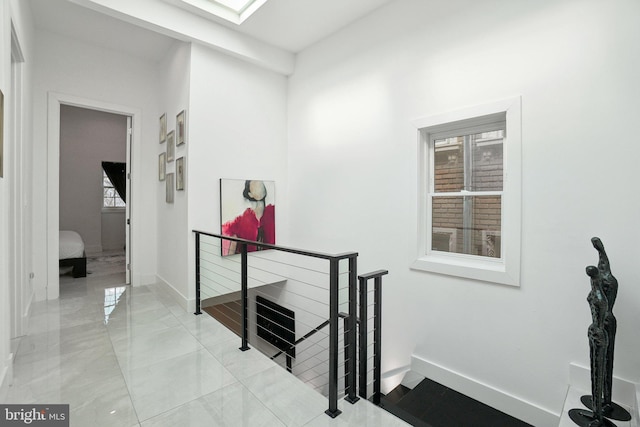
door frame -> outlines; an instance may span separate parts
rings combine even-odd
[[[5,151],[10,155],[4,159],[10,163],[9,167],[5,167],[5,176],[10,176],[9,207],[9,232],[8,243],[9,265],[10,337],[14,338],[24,335],[31,305],[34,295],[31,279],[26,273],[31,271],[31,261],[28,255],[31,250],[31,214],[32,206],[30,189],[26,189],[29,183],[25,178],[30,171],[27,167],[27,156],[31,153],[26,150],[24,142],[25,127],[24,100],[24,64],[25,60],[17,33],[13,21],[11,21],[11,56],[10,91],[5,96],[4,110],[7,111],[5,125],[9,130],[9,138],[5,142]]]
[[[60,157],[60,105],[66,105],[123,115],[131,117],[132,139],[130,146],[130,153],[133,153],[133,146],[141,140],[141,110],[133,107],[109,103],[62,93],[48,92],[47,147],[48,151],[47,192],[47,282],[46,299],[55,299],[59,297],[59,165]],[[131,217],[130,234],[127,249],[132,261],[138,258],[132,255],[136,247],[133,217]],[[129,159],[128,167],[130,171],[130,188],[135,181],[135,171],[140,170],[139,160],[131,154]],[[133,216],[135,203],[133,197],[128,197],[127,203],[131,204],[130,212]],[[132,262],[130,269],[131,277],[135,279],[135,266]],[[135,280],[132,280],[132,285],[136,285]]]

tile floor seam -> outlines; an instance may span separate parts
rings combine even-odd
[[[131,395],[131,390],[128,383],[123,371],[122,366],[115,350],[112,337],[111,332],[107,326],[107,331],[111,345],[113,351],[115,356],[116,362],[120,371],[120,375],[122,376],[124,382],[127,389],[127,394],[131,402],[132,408],[137,421],[140,426],[141,421],[137,410],[133,402],[133,398]],[[127,285],[130,286],[132,285]]]
[[[126,292],[113,297],[124,280],[124,272],[77,279],[67,279],[62,285],[59,300],[33,304],[27,335],[51,334],[44,351],[37,342],[19,341],[16,346],[16,358],[20,357],[20,346],[42,354],[33,358],[47,363],[38,367],[36,362],[21,372],[25,388],[10,397],[15,400],[59,399],[74,401],[75,425],[148,426],[202,425],[218,419],[226,425],[245,425],[250,419],[262,425],[311,426],[335,425],[352,426],[367,425],[369,420],[378,425],[399,425],[378,407],[348,405],[340,400],[339,405],[345,414],[333,421],[323,412],[328,406],[327,397],[287,373],[279,363],[269,363],[268,357],[255,346],[244,357],[239,349],[240,338],[233,337],[226,327],[215,320],[204,317],[197,320],[159,284],[126,287]],[[152,338],[140,343],[140,337],[149,337],[175,327],[178,333],[165,335],[165,345],[155,346]],[[175,347],[187,342],[196,349],[183,354],[170,350],[172,343]],[[39,384],[36,377],[41,370],[53,372],[50,382]],[[127,337],[138,344],[133,349],[119,344],[118,339]],[[125,357],[133,357],[139,366],[127,367]],[[126,373],[134,369],[143,369],[134,373],[135,385]],[[142,372],[147,365],[158,368],[148,374]],[[144,363],[148,355],[154,356],[151,365]],[[46,385],[48,389],[38,391],[39,385]],[[59,347],[69,345],[67,353]],[[105,316],[110,316],[110,323],[105,323]],[[192,378],[198,382],[193,390]]]

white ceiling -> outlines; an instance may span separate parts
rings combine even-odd
[[[115,49],[148,59],[156,61],[164,57],[168,48],[174,42],[171,38],[136,26],[63,0],[29,0],[36,27],[67,36],[84,40],[90,43],[108,48]]]
[[[392,0],[269,0],[240,26],[228,22],[223,19],[207,16],[212,22],[245,34],[289,52],[296,53],[337,31]],[[36,27],[80,39],[106,47],[121,50],[153,60],[161,59],[173,40],[166,36],[122,21],[64,0],[29,0],[31,5]]]
[[[239,26],[219,18],[208,16],[208,18],[228,27],[290,52],[296,53],[339,30],[392,0],[269,0]]]

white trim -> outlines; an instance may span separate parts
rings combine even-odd
[[[240,10],[236,10],[226,6],[220,2],[215,0],[211,1],[207,0],[177,0],[183,4],[190,6],[208,14],[224,19],[237,25],[241,24],[263,5],[268,0],[254,0]]]
[[[195,299],[189,299],[183,295],[171,285],[166,281],[159,276],[157,276],[156,284],[166,289],[173,297],[178,303],[186,312],[191,313],[195,312]]]
[[[630,381],[614,376],[613,379],[612,396],[612,400],[627,407],[631,407],[632,408],[636,406],[636,390],[640,385]],[[587,392],[591,390],[591,373],[590,368],[584,367],[574,363],[569,363],[569,385],[578,389]]]
[[[8,393],[9,386],[13,383],[13,360],[15,356],[15,352],[11,352],[6,361],[6,366],[2,370],[0,374],[0,402],[6,402]]]
[[[486,384],[415,355],[412,355],[412,370],[432,380],[512,416],[535,426],[557,426],[560,419],[560,415],[537,405],[512,395],[507,392]]]
[[[140,109],[133,107],[118,105],[72,95],[53,92],[48,92],[47,125],[47,147],[48,151],[47,184],[47,280],[46,299],[57,299],[59,295],[59,270],[58,266],[59,250],[59,182],[60,134],[60,105],[67,105],[124,115],[132,116],[133,125],[134,141],[141,141],[142,114]],[[132,182],[136,180],[137,174],[141,173],[142,168],[140,156],[132,158],[135,163],[133,169]],[[131,249],[135,251],[138,246],[133,235]],[[132,204],[141,203],[141,201],[132,200]],[[134,281],[133,286],[141,284]]]
[[[522,172],[521,97],[506,99],[414,120],[412,124],[416,127],[418,136],[418,212],[417,255],[411,267],[413,269],[513,286],[520,286],[521,240],[521,214]],[[434,252],[427,249],[427,238],[430,195],[428,189],[430,168],[429,164],[431,145],[428,140],[430,134],[445,131],[459,123],[460,127],[481,126],[501,120],[502,116],[506,122],[506,133],[504,141],[504,176],[502,202],[503,223],[502,221],[501,259]],[[429,134],[423,130],[429,129]]]
[[[126,212],[126,207],[102,207],[101,212],[103,214],[125,214]]]

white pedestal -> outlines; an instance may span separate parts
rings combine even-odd
[[[570,418],[568,414],[569,410],[574,409],[587,409],[580,401],[581,396],[586,395],[590,395],[590,390],[585,390],[574,386],[570,386],[566,397],[560,422],[558,427],[576,427],[577,425]],[[637,416],[634,416],[634,408],[631,408],[623,404],[621,406],[631,413],[633,417],[631,421],[624,421],[610,420],[618,427],[640,427]]]

